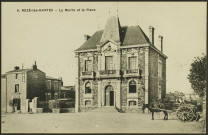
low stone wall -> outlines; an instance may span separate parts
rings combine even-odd
[[[36,108],[36,113],[42,113],[43,112],[43,108]]]
[[[57,109],[53,108],[52,111],[52,113],[60,113],[60,109]]]

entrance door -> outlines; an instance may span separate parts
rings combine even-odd
[[[109,86],[106,87],[105,92],[105,105],[108,106],[114,106],[114,94],[113,87],[109,85]]]
[[[114,91],[110,91],[110,106],[114,106]]]
[[[13,102],[14,112],[19,111],[20,111],[21,108],[20,107],[21,103],[20,105],[20,99],[13,99]]]

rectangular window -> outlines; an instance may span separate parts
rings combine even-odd
[[[19,84],[15,84],[15,93],[19,93]]]
[[[58,95],[55,95],[54,99],[57,100],[58,99]]]
[[[136,101],[129,101],[129,106],[136,106]]]
[[[161,99],[161,86],[159,86],[158,91],[158,99]]]
[[[129,69],[137,69],[137,57],[135,56],[131,57],[129,57]]]
[[[51,90],[51,82],[52,81],[48,80],[47,85],[47,89],[50,90]]]
[[[15,79],[18,79],[18,74],[16,74],[15,77]]]
[[[45,93],[46,97],[46,100],[51,100],[51,93]]]
[[[22,74],[22,81],[25,82],[25,74]]]
[[[85,71],[92,71],[92,61],[90,60],[86,60],[85,63]]]
[[[54,82],[54,90],[58,90],[58,82]]]
[[[51,95],[48,95],[48,100],[51,100]]]
[[[105,59],[105,70],[113,70],[113,56],[106,56]]]
[[[159,61],[158,66],[158,77],[162,78],[162,63],[163,62]]]

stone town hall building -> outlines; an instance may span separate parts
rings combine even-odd
[[[76,86],[76,112],[90,110],[90,109],[108,106],[113,106],[116,108],[125,112],[138,111],[142,110],[142,104],[149,104],[154,99],[160,99],[165,97],[166,91],[166,62],[167,56],[162,53],[162,41],[163,37],[159,36],[161,43],[161,48],[159,51],[154,45],[154,28],[150,26],[150,37],[148,38],[139,26],[120,26],[119,17],[110,17],[108,20],[104,30],[96,31],[91,37],[87,35],[86,38],[86,42],[82,46],[75,50],[78,69],[77,75],[78,75]]]

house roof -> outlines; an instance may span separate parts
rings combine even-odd
[[[62,80],[57,78],[52,77],[46,76],[46,79],[55,80]]]
[[[75,51],[79,51],[88,50],[94,49],[98,49],[96,45],[100,44],[110,39],[116,42],[121,42],[121,46],[135,45],[139,44],[143,44],[150,43],[150,41],[143,31],[139,26],[129,26],[131,27],[125,26],[121,27],[119,21],[120,20],[116,17],[110,17],[112,18],[108,19],[105,29],[96,32],[80,47]]]
[[[126,26],[122,27],[121,26],[120,34],[120,38],[121,46],[135,45],[140,44],[145,44],[150,42],[148,38],[143,31],[139,26],[133,26],[129,27]],[[101,43],[100,40],[103,33],[103,30],[101,30],[96,32],[83,44],[83,45],[76,50],[77,51],[88,50],[93,49],[97,49],[97,45]]]
[[[111,17],[107,20],[107,22],[105,28],[103,31],[102,38],[101,36],[100,42],[105,42],[105,41],[110,39],[116,42],[120,42],[120,31],[119,33],[120,27],[120,23],[118,17],[113,17],[115,16]]]
[[[23,69],[13,70],[6,73],[11,73],[22,72],[26,72],[34,69],[31,69],[33,68],[29,69]]]
[[[74,92],[75,86],[63,86],[62,85],[61,90],[73,90]]]

